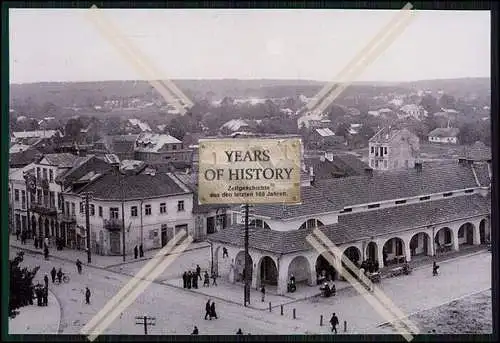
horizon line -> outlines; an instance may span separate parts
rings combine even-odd
[[[229,77],[225,78],[215,78],[207,77],[205,78],[170,78],[167,80],[178,81],[299,81],[306,82],[327,83],[332,81],[302,78],[233,78]],[[79,81],[64,81],[60,80],[48,81],[14,82],[10,82],[9,85],[30,85],[48,83],[93,83],[116,82],[138,82],[161,81],[168,79],[157,79],[153,80],[141,79],[126,79],[111,79]],[[461,80],[459,79],[491,79],[491,76],[462,76],[464,77],[442,78],[435,78],[400,81],[378,81],[370,80],[364,81],[362,80],[353,82],[353,84],[368,83],[400,84],[417,82],[428,81]]]

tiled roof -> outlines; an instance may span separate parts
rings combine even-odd
[[[455,137],[459,134],[460,130],[457,128],[437,128],[433,130],[427,135],[430,137]]]
[[[66,172],[56,177],[57,182],[63,181],[66,186],[70,185],[72,182],[77,180],[86,174],[91,171],[98,173],[102,173],[110,170],[111,166],[103,160],[98,158],[94,155],[89,155],[77,161],[73,167]]]
[[[478,141],[472,145],[464,147],[463,153],[462,154],[463,158],[468,159],[466,160],[482,161],[486,161],[491,160],[491,148],[487,146],[483,143],[479,141]]]
[[[331,129],[327,128],[319,128],[315,130],[320,136],[325,137],[335,136],[335,134]]]
[[[17,139],[18,138],[26,138],[31,137],[29,138],[36,137],[52,137],[59,133],[58,132],[57,130],[38,130],[34,131],[25,131],[13,132],[13,136]]]
[[[335,245],[345,244],[372,237],[386,235],[429,225],[451,221],[489,213],[491,205],[490,198],[479,195],[469,195],[421,203],[346,215],[339,216],[339,223],[319,228]],[[285,254],[313,249],[306,239],[312,230],[303,229],[290,231],[280,231],[252,228],[249,233],[249,243],[251,248],[273,252],[279,254]],[[244,226],[236,225],[208,236],[208,241],[220,242],[243,247],[244,239]]]
[[[380,130],[372,137],[369,140],[369,142],[374,143],[387,143],[393,140],[396,136],[401,135],[413,135],[411,132],[406,129],[402,129],[400,130],[396,129],[392,129],[389,127],[385,127]]]
[[[39,150],[35,149],[30,149],[25,151],[9,154],[9,165],[12,166],[22,166],[27,165],[35,161],[38,161],[41,156],[43,156],[43,155]]]
[[[88,191],[93,193],[94,198],[99,199],[121,199],[123,194],[124,199],[137,199],[144,198],[146,199],[156,197],[189,193],[180,187],[170,174],[157,172],[155,175],[149,175],[146,173],[135,174],[131,175],[123,174],[119,176],[112,172],[108,172],[85,187],[78,192]],[[123,178],[121,183],[121,178]]]
[[[491,179],[490,174],[491,170],[488,164],[486,163],[483,163],[479,164],[474,164],[470,167],[473,168],[478,179],[480,185],[486,187],[490,185],[491,183]]]
[[[302,205],[290,205],[264,204],[255,206],[255,214],[273,218],[292,218],[306,215],[313,216],[320,213],[331,212],[355,205],[372,203],[429,194],[449,192],[454,190],[478,187],[470,165],[461,165],[455,161],[451,161],[447,164],[429,165],[423,163],[422,170],[413,169],[401,170],[391,170],[378,173],[374,172],[374,176],[355,176],[339,178],[317,180],[313,186],[302,188]]]
[[[135,151],[144,152],[158,152],[163,148],[165,144],[178,144],[183,143],[174,137],[167,134],[142,133],[141,133],[137,139],[135,143]]]
[[[323,162],[319,157],[305,158],[304,159],[307,169],[312,166],[316,180],[338,177],[355,176],[364,175],[365,171],[369,166],[354,156],[346,154],[341,155],[334,155],[332,161],[325,159]]]
[[[69,168],[73,167],[74,163],[80,158],[78,156],[68,153],[56,153],[54,154],[48,154],[44,155],[44,159],[46,159],[49,164],[53,166],[57,166],[63,168]]]

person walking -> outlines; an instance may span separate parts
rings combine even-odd
[[[217,281],[216,283],[217,277],[217,275],[214,271],[211,276],[212,280],[213,280],[212,284],[213,286],[217,286]]]
[[[265,300],[265,291],[266,293],[265,287],[263,284],[261,287],[260,293],[261,291],[261,302],[264,302]]]
[[[197,327],[198,326],[194,326],[194,328],[192,334],[193,335],[198,335],[199,333],[199,331]]]
[[[205,314],[204,320],[205,319],[206,321],[208,316],[210,320],[212,319],[211,310],[211,308],[210,299],[209,299],[206,304],[205,309],[206,313]]]
[[[139,256],[140,258],[144,257],[143,245],[141,244],[140,243],[139,250]]]
[[[438,271],[439,267],[436,262],[435,260],[433,263],[433,276],[437,276],[438,275]]]
[[[52,283],[55,283],[55,279],[56,279],[57,272],[55,268],[56,267],[53,267],[50,273],[51,273],[52,281]]]
[[[337,333],[337,325],[339,324],[339,320],[335,313],[333,313],[331,319],[330,318],[330,323],[332,326],[331,332],[335,332],[336,335]]]
[[[77,258],[76,264],[78,273],[81,274],[82,272],[82,262],[78,259]]]
[[[48,288],[49,280],[48,276],[49,275],[45,274],[44,279],[45,287]]]
[[[243,335],[242,329],[240,328],[239,328],[236,333],[236,335]]]
[[[198,276],[200,280],[202,280],[201,273],[201,269],[199,265],[197,264],[196,268],[196,272],[197,278]]]
[[[204,280],[203,287],[209,287],[210,285],[210,277],[207,270],[206,272],[205,270],[204,276]]]
[[[91,291],[90,290],[87,286],[86,288],[85,295],[85,302],[86,304],[90,304]]]
[[[42,305],[44,306],[48,306],[48,286],[47,286],[43,288],[42,299]]]
[[[188,271],[187,276],[187,288],[190,289],[191,289],[192,285],[192,272],[190,271]]]
[[[196,272],[193,272],[192,275],[192,286],[194,289],[198,289],[198,276]]]
[[[62,281],[63,273],[61,268],[60,267],[57,273],[57,278],[60,284],[62,283]]]
[[[182,273],[183,284],[183,288],[187,288],[187,273],[185,270],[183,274]]]
[[[47,261],[49,257],[49,250],[47,246],[45,246],[44,249],[44,257]]]
[[[223,256],[222,254],[223,259],[226,258],[228,258],[228,252],[226,247],[223,247]]]
[[[138,257],[138,248],[137,244],[134,248],[134,259],[137,259]]]
[[[215,302],[212,302],[210,308],[210,312],[212,317],[216,319],[218,319],[218,318],[215,307]]]

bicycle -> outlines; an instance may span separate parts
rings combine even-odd
[[[59,284],[63,282],[65,283],[69,283],[70,279],[69,275],[68,275],[65,273],[64,273],[61,279],[62,279],[62,282],[59,281],[59,278],[56,278],[54,283],[57,284]]]

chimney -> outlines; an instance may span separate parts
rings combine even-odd
[[[371,168],[365,168],[365,174],[368,176],[372,177],[373,175],[373,169]]]
[[[414,165],[415,169],[419,172],[422,171],[422,162],[420,161],[416,161]]]
[[[325,153],[325,157],[328,161],[332,162],[333,160],[333,152],[327,152]]]

